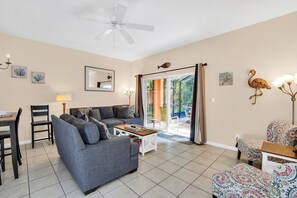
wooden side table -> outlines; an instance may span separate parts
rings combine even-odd
[[[264,142],[261,149],[262,153],[262,170],[269,173],[272,173],[275,168],[275,167],[279,165],[279,163],[268,161],[268,157],[272,157],[281,159],[297,163],[297,155],[293,150],[293,146],[287,146],[279,144],[276,144],[268,142]]]

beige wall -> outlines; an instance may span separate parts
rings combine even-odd
[[[270,90],[264,90],[264,95],[258,98],[256,105],[252,105],[249,97],[255,92],[247,84],[249,70],[254,68],[257,72],[256,77],[263,78],[270,82],[280,75],[297,73],[297,28],[296,24],[297,18],[297,12],[262,23],[215,37],[152,56],[134,62],[133,66],[139,70],[135,73],[140,73],[157,72],[157,66],[168,61],[172,63],[171,69],[192,65],[202,62],[207,62],[206,73],[206,105],[207,127],[208,141],[233,146],[235,145],[235,134],[237,133],[243,136],[249,136],[262,138],[266,138],[266,128],[269,122],[276,119],[291,121],[291,102],[289,96],[283,94],[278,89],[274,87]],[[234,78],[234,86],[219,86],[218,79],[219,72],[233,72]],[[211,98],[215,98],[215,103],[211,103]]]
[[[63,112],[61,103],[55,102],[55,93],[68,92],[72,94],[73,101],[68,103],[67,107],[96,106],[128,103],[128,97],[121,93],[123,89],[134,84],[134,79],[129,71],[131,63],[106,57],[55,46],[33,41],[0,34],[0,63],[4,63],[6,59],[5,57],[6,53],[10,53],[12,63],[16,65],[28,66],[28,78],[24,79],[11,78],[11,69],[5,70],[0,70],[0,110],[15,111],[20,107],[24,108],[20,123],[20,141],[30,140],[31,136],[30,121],[31,123],[30,112],[30,105],[35,104],[50,104],[51,113],[59,115]],[[115,70],[115,87],[115,92],[106,92],[84,91],[84,65],[100,67]],[[46,72],[46,84],[31,84],[31,71]]]

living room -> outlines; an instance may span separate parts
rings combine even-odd
[[[77,44],[73,41],[73,48],[65,47],[60,43],[42,41],[42,37],[30,39],[16,33],[7,27],[0,28],[0,63],[5,64],[5,54],[9,53],[12,65],[27,66],[28,78],[11,78],[11,66],[5,70],[0,70],[1,97],[0,110],[15,112],[20,107],[24,110],[20,120],[19,131],[20,145],[31,144],[31,118],[30,105],[45,104],[50,105],[50,113],[58,116],[62,114],[61,103],[54,100],[57,93],[71,93],[72,101],[67,103],[67,113],[69,108],[86,107],[109,106],[128,103],[128,97],[121,92],[126,88],[131,87],[135,88],[135,75],[158,72],[157,66],[167,62],[171,63],[170,70],[190,66],[199,63],[207,63],[205,70],[205,97],[207,140],[206,145],[213,146],[219,150],[224,148],[235,152],[236,136],[266,140],[267,125],[275,120],[292,121],[292,103],[289,97],[284,94],[270,83],[278,77],[288,74],[295,74],[297,58],[295,53],[297,49],[297,29],[295,24],[297,17],[297,4],[288,0],[289,6],[284,6],[283,12],[277,12],[277,8],[270,8],[275,11],[275,16],[270,18],[265,16],[256,23],[240,28],[229,30],[221,34],[210,33],[211,36],[187,42],[174,48],[164,48],[157,53],[131,61],[88,52],[83,45],[79,51]],[[115,92],[85,91],[84,87],[85,77],[84,70],[86,65],[107,69],[115,70]],[[251,68],[257,71],[255,78],[264,78],[271,86],[271,90],[263,89],[263,95],[257,98],[257,102],[254,106],[249,98],[256,91],[250,88],[247,82]],[[233,72],[233,86],[219,86],[219,74],[223,72]],[[30,77],[31,72],[45,72],[45,84],[33,84]],[[1,6],[2,20],[10,20],[5,17],[9,9]],[[131,98],[131,104],[135,104],[135,94]],[[217,24],[215,25],[224,25],[229,23],[225,21]],[[20,19],[18,23],[14,23],[15,26],[22,26]],[[213,27],[208,27],[207,31],[211,32]],[[5,185],[5,172],[3,179]],[[100,197],[104,194],[96,194]],[[208,192],[207,197],[212,193]],[[279,1],[279,5],[284,5]],[[236,161],[236,151],[234,157]]]

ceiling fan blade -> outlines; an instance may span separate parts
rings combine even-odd
[[[118,4],[116,10],[116,12],[115,21],[122,22],[125,16],[127,11],[127,7],[126,6],[122,4]]]
[[[125,24],[127,28],[134,29],[142,30],[147,31],[154,31],[154,26],[150,25],[137,24],[133,24],[127,23]]]
[[[124,29],[120,29],[119,31],[120,31],[122,35],[126,40],[129,44],[132,44],[136,42],[134,40],[129,33]]]
[[[79,16],[78,19],[88,21],[99,23],[97,22],[102,23],[108,24],[110,22],[108,21],[102,20],[95,18],[84,16]]]
[[[113,28],[109,28],[107,29],[102,33],[95,37],[96,40],[99,40],[111,33],[113,32]]]

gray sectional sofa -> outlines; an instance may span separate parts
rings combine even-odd
[[[124,114],[119,115],[119,108],[126,107],[129,105],[115,105],[113,106],[93,107],[84,107],[74,108],[70,108],[70,114],[74,116],[75,117],[79,117],[79,111],[84,111],[87,115],[92,110],[98,109],[99,111],[100,117],[98,120],[106,124],[107,127],[111,134],[113,134],[113,130],[114,126],[122,124],[134,124],[143,125],[143,120],[139,117],[140,116],[133,111],[133,115],[128,116],[122,115]]]
[[[137,144],[131,143],[129,137],[122,137],[114,136],[110,138],[101,136],[105,131],[100,131],[98,126],[91,122],[87,122],[81,119],[77,119],[72,116],[63,114],[60,118],[52,114],[52,119],[56,144],[58,153],[73,177],[77,182],[83,192],[87,194],[97,189],[97,187],[126,174],[137,170],[138,166],[138,156],[139,148]]]

